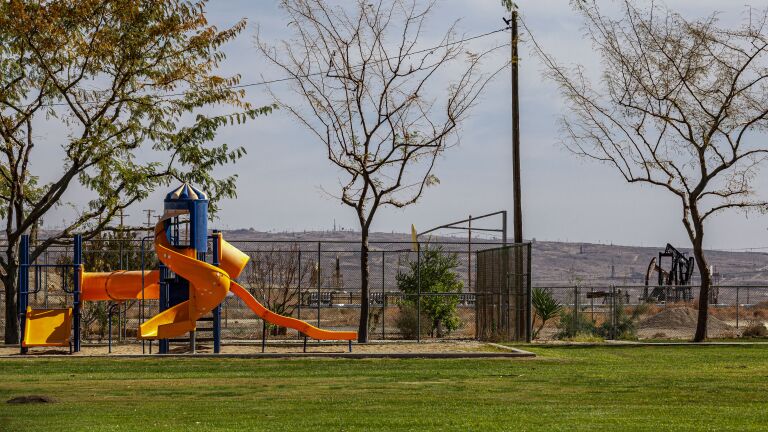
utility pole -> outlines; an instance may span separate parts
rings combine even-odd
[[[521,193],[520,166],[519,95],[519,82],[518,63],[519,59],[518,48],[518,13],[514,8],[511,12],[511,77],[512,99],[512,138],[513,160],[513,195],[514,243],[523,243],[522,212]]]
[[[155,210],[151,209],[144,209],[146,210],[142,210],[146,213],[147,217],[147,222],[146,222],[148,230],[149,228],[150,230],[152,226],[151,217]]]
[[[523,243],[522,202],[521,190],[520,153],[519,70],[519,57],[518,44],[519,40],[518,25],[518,13],[513,4],[509,25],[511,29],[511,38],[510,42],[511,52],[512,131],[513,169],[513,219],[514,243],[519,244]],[[525,307],[515,306],[519,310],[524,310],[525,314],[516,314],[515,321],[515,338],[519,340],[523,335],[527,342],[531,342],[532,328],[532,314],[530,274],[527,281],[523,277],[523,248],[518,245],[514,255],[514,277],[517,294],[523,294],[518,297],[518,301],[524,298]]]
[[[124,209],[120,208],[122,209],[119,209],[120,227],[121,229],[124,225],[124,217],[129,216],[131,215],[128,215],[124,214]]]

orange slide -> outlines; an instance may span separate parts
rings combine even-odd
[[[157,255],[160,261],[172,271],[188,280],[190,284],[189,299],[162,312],[140,325],[140,337],[144,339],[163,339],[180,336],[195,329],[197,320],[218,306],[224,299],[229,290],[231,281],[230,276],[224,267],[236,271],[235,277],[241,272],[247,262],[248,256],[239,251],[239,255],[229,249],[227,254],[228,264],[220,268],[196,259],[194,249],[176,248],[169,244],[162,221],[155,226],[155,246]]]
[[[241,298],[251,310],[255,312],[257,316],[270,323],[283,327],[292,328],[297,330],[304,335],[319,340],[357,340],[357,332],[351,331],[334,331],[319,329],[306,322],[291,317],[283,316],[269,310],[254,298],[250,293],[237,283],[233,281],[230,286],[231,292]]]

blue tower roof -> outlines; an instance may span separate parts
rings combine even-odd
[[[202,191],[196,188],[185,182],[177,188],[170,192],[166,196],[165,201],[179,201],[208,200],[208,196]]]

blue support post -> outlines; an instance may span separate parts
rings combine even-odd
[[[20,260],[17,300],[17,317],[19,324],[19,345],[21,354],[25,354],[28,350],[22,346],[24,336],[26,317],[26,311],[28,303],[29,287],[29,235],[22,235],[19,248]]]
[[[159,269],[160,270],[159,299],[159,312],[163,312],[169,308],[169,285],[168,281],[170,277],[170,269],[161,263]],[[167,354],[169,351],[169,341],[166,339],[160,339],[158,342],[158,354]],[[171,244],[173,244],[173,239],[171,226],[166,219],[165,226],[166,237],[170,240]]]
[[[79,352],[81,347],[81,334],[80,329],[81,325],[80,320],[80,295],[81,291],[79,274],[80,274],[82,263],[82,236],[77,234],[74,238],[74,258],[73,256],[74,266],[73,307],[74,347],[73,352]]]
[[[168,284],[166,281],[169,276],[169,271],[167,267],[161,264],[159,267],[159,275],[160,279],[159,288],[159,312],[165,311],[168,307]],[[158,342],[158,353],[167,355],[169,347],[167,339],[160,339]]]
[[[222,307],[220,303],[218,306],[213,309],[213,329],[214,349],[214,353],[220,353],[221,347],[221,313]],[[214,230],[213,233],[213,245],[212,243],[213,260],[212,264],[218,268],[220,264],[219,255],[219,240],[221,235],[218,230]]]

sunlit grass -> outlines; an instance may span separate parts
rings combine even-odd
[[[0,398],[41,393],[55,398],[57,403],[42,405],[11,405],[0,402],[0,430],[16,431],[111,430],[203,431],[226,430],[304,431],[317,430],[590,430],[764,430],[768,417],[768,347],[531,347],[539,358],[531,360],[330,360],[186,359],[174,358],[128,359],[80,358],[0,360]]]

